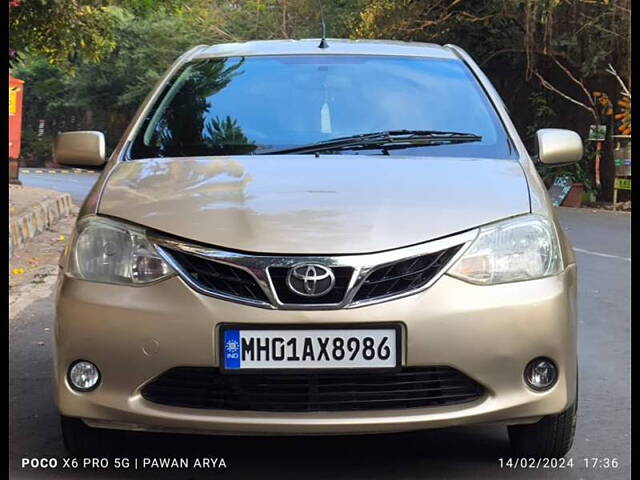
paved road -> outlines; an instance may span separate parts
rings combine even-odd
[[[339,478],[358,479],[381,478],[489,478],[626,479],[630,477],[630,215],[569,209],[559,209],[561,221],[576,250],[579,264],[579,323],[580,405],[576,441],[568,457],[573,460],[573,468],[541,470],[501,469],[498,460],[510,456],[505,429],[498,427],[460,428],[381,436],[284,438],[210,437],[137,434],[119,434],[116,438],[125,457],[141,459],[145,457],[211,457],[224,459],[226,470],[141,470],[63,469],[62,464],[66,455],[59,435],[57,414],[52,404],[50,379],[51,333],[54,312],[53,295],[36,301],[10,322],[10,393],[9,450],[11,478],[211,478],[217,475],[234,478]],[[21,460],[26,459],[55,458],[60,464],[54,469],[21,468]],[[617,459],[619,468],[587,468],[584,463],[593,457]]]
[[[21,182],[26,186],[44,188],[67,193],[71,195],[73,202],[79,207],[98,177],[98,173],[47,173],[46,169],[40,169],[45,173],[34,173],[39,169],[29,169],[29,174],[21,170],[19,176]]]

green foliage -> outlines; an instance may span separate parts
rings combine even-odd
[[[527,127],[526,134],[526,141],[530,141],[533,140],[535,133],[538,129],[549,127],[552,123],[556,115],[556,111],[552,108],[548,93],[544,91],[533,91],[529,97],[529,103],[531,110],[532,120],[531,124]]]
[[[130,10],[116,6],[109,6],[113,23],[112,36],[117,47],[103,57],[101,62],[80,62],[72,72],[49,62],[45,56],[26,55],[13,71],[14,75],[25,80],[25,129],[36,130],[39,119],[45,119],[50,127],[54,118],[67,129],[84,128],[104,131],[109,149],[114,146],[130,118],[144,98],[174,60],[187,49],[197,44],[220,42],[221,34],[211,29],[215,22],[214,10],[192,17],[194,5],[185,10],[180,7],[181,2],[173,2],[168,6],[159,4],[164,2],[143,2],[142,6],[154,4],[143,17],[134,15]],[[75,117],[76,122],[71,123],[71,117]],[[30,144],[25,147],[29,152]]]
[[[25,92],[23,100],[23,123],[21,145],[21,161],[28,166],[43,166],[45,161],[51,160],[51,155],[53,136],[58,130],[62,131],[77,129],[81,117],[83,113],[82,109],[74,109],[69,107],[70,92],[68,82],[70,78],[68,71],[48,61],[45,57],[39,56],[34,57],[26,56],[24,61],[11,73],[25,81]],[[44,135],[39,137],[38,133],[40,121],[44,121],[45,126]]]
[[[21,0],[16,6],[10,6],[9,30],[10,49],[17,51],[20,55],[28,53],[42,54],[52,63],[71,66],[79,59],[97,62],[101,60],[105,54],[113,49],[115,44],[112,34],[113,16],[110,8],[96,5],[97,2],[77,0]]]
[[[21,142],[21,164],[29,167],[44,166],[45,162],[51,160],[52,156],[53,136],[49,135],[38,137],[37,133],[30,130],[23,131]]]
[[[99,110],[107,102],[117,108],[121,108],[128,113],[132,113],[170,64],[184,51],[194,45],[202,42],[202,36],[194,31],[187,15],[171,15],[163,8],[159,8],[142,19],[125,10],[120,11],[114,34],[118,47],[99,64],[84,63],[79,67],[76,76],[68,79],[69,88],[74,92],[71,102],[77,106]]]
[[[25,88],[23,122],[26,129],[35,129],[39,119],[51,119],[65,115],[65,108],[67,104],[67,81],[69,77],[61,68],[48,62],[46,58],[40,56],[32,57],[28,56],[18,67],[14,69],[13,74],[25,82]]]
[[[225,28],[232,39],[239,40],[297,38],[320,38],[322,30],[319,4],[319,0],[237,0],[235,1],[219,1],[224,19]],[[322,2],[324,12],[327,38],[349,38],[351,31],[352,25],[357,17],[360,7],[364,2],[356,0],[337,0],[327,1]]]
[[[14,75],[26,81],[24,111],[26,131],[36,132],[39,119],[47,120],[47,135],[63,129],[81,128],[103,130],[112,148],[142,100],[176,57],[194,45],[262,39],[317,38],[322,34],[319,0],[22,0],[10,10],[10,46],[20,52],[23,60],[14,66]],[[571,128],[584,135],[593,119],[587,110],[566,97],[589,104],[593,90],[604,92],[616,103],[620,84],[605,70],[610,62],[626,83],[630,85],[630,1],[496,0],[326,0],[322,1],[328,38],[374,38],[457,44],[468,50],[499,90],[527,146],[531,147],[535,130],[546,127]],[[591,188],[593,155],[590,144],[582,163],[561,171]],[[212,136],[235,135],[234,125],[222,118],[217,125],[210,125]],[[42,152],[39,141],[27,138],[22,151]],[[545,87],[537,74],[558,91]]]

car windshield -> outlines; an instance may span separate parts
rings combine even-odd
[[[166,86],[143,123],[130,149],[130,158],[235,155],[257,154],[273,150],[283,150],[349,136],[388,131],[409,130],[459,132],[480,137],[480,141],[443,144],[436,142],[391,150],[392,155],[426,155],[468,157],[512,158],[513,152],[502,124],[477,81],[466,66],[459,60],[410,57],[298,55],[215,58],[195,61],[184,66]],[[377,150],[353,151],[346,148],[322,154],[377,154]]]

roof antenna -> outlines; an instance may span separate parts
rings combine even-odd
[[[330,47],[326,41],[325,36],[326,38],[325,29],[325,23],[323,11],[323,4],[322,0],[318,0],[319,5],[320,9],[321,22],[322,26],[322,38],[320,43],[317,47],[323,49]]]

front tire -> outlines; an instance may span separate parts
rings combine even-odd
[[[105,432],[101,429],[92,428],[86,425],[82,420],[61,415],[61,429],[64,446],[70,454],[77,457],[96,456],[103,456],[108,453],[109,443],[106,438],[109,432]]]
[[[508,427],[509,439],[513,450],[517,457],[532,458],[563,458],[571,448],[574,441],[578,401],[576,392],[576,398],[571,407],[559,414],[546,416],[536,423],[525,425],[513,425]]]

